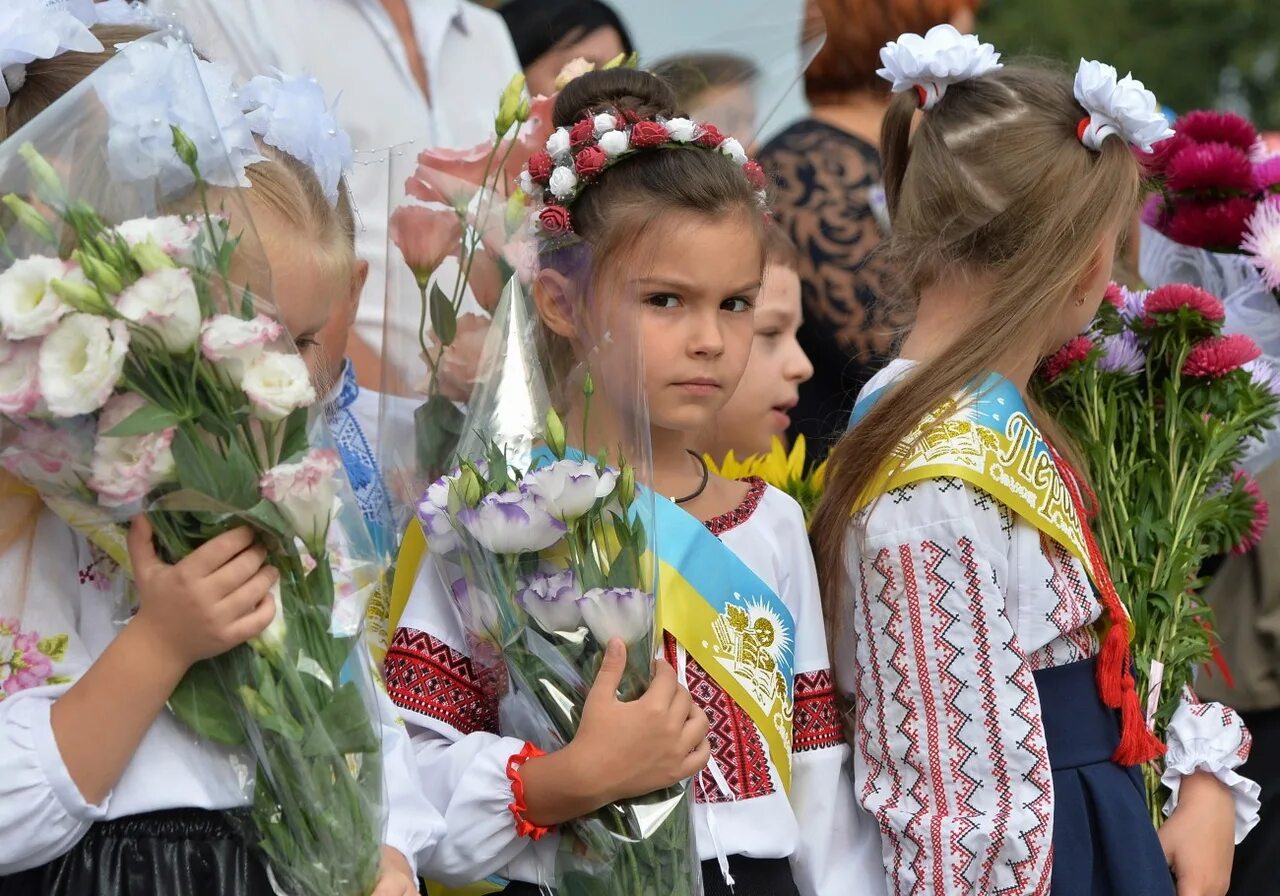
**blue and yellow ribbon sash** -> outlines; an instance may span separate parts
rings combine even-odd
[[[992,373],[980,386],[972,387],[939,405],[902,440],[853,510],[863,509],[884,492],[920,481],[945,477],[958,478],[987,491],[1044,534],[1060,544],[1081,562],[1096,587],[1099,579],[1091,559],[1081,519],[1071,493],[1019,390],[1007,379]],[[873,406],[893,390],[890,386],[870,394],[857,403],[849,420],[851,426],[863,419]]]

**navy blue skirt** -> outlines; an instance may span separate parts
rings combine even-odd
[[[1052,896],[1174,896],[1174,884],[1146,806],[1144,785],[1139,767],[1122,767],[1109,759],[1119,742],[1119,716],[1099,700],[1096,683],[1096,658],[1033,673],[1040,698],[1054,788],[1054,816]]]

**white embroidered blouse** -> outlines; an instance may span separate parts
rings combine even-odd
[[[796,626],[792,794],[789,801],[760,734],[750,717],[668,636],[663,651],[711,722],[712,765],[694,779],[696,841],[701,861],[731,855],[789,859],[800,891],[805,896],[868,896],[883,893],[875,847],[865,831],[873,823],[853,802],[846,745],[834,699],[815,573],[801,510],[789,497],[756,479],[741,507],[707,524],[790,607]],[[496,874],[515,880],[551,884],[554,880],[555,834],[534,842],[518,836],[511,811],[512,794],[506,763],[525,744],[499,733],[498,694],[493,682],[477,674],[452,600],[443,591],[437,570],[424,562],[383,667],[390,694],[404,714],[412,734],[422,783],[448,824],[448,834],[436,850],[434,871],[444,883],[460,884]]]
[[[836,663],[838,686],[853,698],[856,710],[855,779],[858,802],[878,820],[881,858],[891,894],[1048,893],[1052,858],[1053,790],[1033,671],[1090,658],[1099,648],[1092,627],[1103,611],[1078,560],[989,494],[959,479],[939,478],[888,491],[861,517],[867,529],[861,543],[851,529],[845,561],[846,579]],[[1170,723],[1164,782],[1173,793],[1165,812],[1173,810],[1182,776],[1201,769],[1213,773],[1235,793],[1237,843],[1257,822],[1259,786],[1233,771],[1248,757],[1250,737],[1235,712],[1218,704],[1199,704],[1189,695]],[[911,362],[893,361],[864,387],[864,396],[888,385],[909,371]]]
[[[220,810],[251,805],[254,773],[251,757],[238,750],[202,741],[166,709],[156,718],[115,787],[99,805],[90,804],[82,797],[63,762],[50,723],[50,707],[107,648],[129,616],[123,593],[123,579],[111,561],[50,512],[43,512],[30,541],[20,540],[0,556],[0,582],[14,590],[4,595],[0,607],[18,607],[16,616],[0,613],[0,876],[44,864],[71,850],[94,822],[159,810],[185,808]],[[443,821],[417,788],[408,739],[394,709],[385,697],[379,702],[384,761],[384,841],[415,863],[441,836]]]

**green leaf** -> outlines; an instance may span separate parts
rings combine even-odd
[[[451,300],[445,294],[438,284],[433,283],[431,288],[429,304],[431,322],[433,331],[443,346],[451,345],[456,337],[457,321],[456,312]]]
[[[117,438],[136,436],[154,433],[177,426],[183,419],[180,415],[153,404],[148,403],[139,408],[104,435]]]
[[[282,442],[281,457],[283,462],[296,462],[310,447],[307,433],[308,413],[304,407],[294,411],[286,418]]]
[[[251,290],[246,286],[243,292],[241,302],[241,308],[240,310],[242,319],[247,320],[251,320],[255,315],[255,307]]]
[[[169,698],[168,705],[177,717],[200,736],[219,744],[237,746],[246,743],[246,735],[238,714],[225,690],[224,676],[215,665],[223,658],[196,663],[188,671]]]
[[[69,635],[62,633],[37,641],[37,650],[53,661],[63,661],[69,641]]]
[[[359,691],[351,681],[340,686],[333,694],[320,713],[317,726],[311,728],[302,744],[302,753],[308,757],[317,757],[335,753],[375,753],[379,748],[379,740],[373,728],[369,714]]]
[[[292,528],[284,518],[278,509],[271,502],[263,500],[246,510],[241,511],[236,514],[252,525],[259,527],[263,527],[283,539],[291,539],[293,534]]]
[[[428,481],[432,481],[451,467],[463,428],[465,417],[452,401],[436,394],[414,411],[416,455],[420,472]]]
[[[259,475],[253,462],[239,447],[232,447],[226,456],[218,454],[183,427],[179,427],[171,444],[179,482],[183,488],[192,490],[223,502],[234,510],[246,510],[261,501],[258,486]]]

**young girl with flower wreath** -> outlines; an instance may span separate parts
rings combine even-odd
[[[1232,710],[1187,699],[1170,724],[1167,749],[1148,732],[1134,687],[1126,616],[1089,528],[1088,486],[1072,462],[1069,442],[1026,396],[1036,365],[1090,323],[1108,285],[1117,240],[1137,202],[1140,173],[1130,146],[1146,148],[1170,134],[1150,91],[1106,65],[1082,61],[1075,80],[1033,65],[1001,66],[992,47],[943,25],[924,36],[907,34],[883,48],[883,71],[897,93],[884,124],[885,183],[893,227],[889,253],[918,309],[899,356],[867,384],[828,468],[827,492],[812,525],[840,689],[854,706],[847,734],[855,750],[856,798],[877,819],[885,879],[891,892],[1152,896],[1177,893],[1219,896],[1226,890],[1233,846],[1257,820],[1254,787],[1233,771],[1248,754],[1249,736]],[[1149,820],[1138,764],[1163,756],[1171,815],[1157,835]]]
[[[541,260],[533,300],[547,336],[582,363],[593,320],[635,313],[656,493],[656,538],[738,570],[758,584],[754,594],[715,594],[725,609],[771,627],[768,707],[783,706],[776,719],[757,703],[729,696],[748,691],[728,680],[728,665],[707,652],[718,636],[683,624],[671,598],[659,595],[658,624],[665,632],[663,656],[646,694],[624,703],[614,695],[626,659],[623,643],[612,641],[572,742],[549,754],[504,733],[499,713],[500,684],[482,671],[454,603],[430,560],[422,565],[384,664],[386,681],[412,732],[422,781],[451,830],[434,854],[435,871],[449,884],[501,874],[510,894],[535,893],[555,880],[556,825],[693,777],[696,845],[708,894],[845,894],[881,891],[873,855],[856,836],[861,822],[849,787],[848,758],[833,700],[816,583],[802,512],[793,500],[758,480],[739,482],[713,477],[692,447],[741,378],[753,336],[752,309],[763,271],[762,173],[735,140],[677,114],[671,88],[649,73],[621,69],[585,74],[567,85],[554,104],[555,131],[522,177],[524,192],[542,199],[535,209]],[[607,363],[592,369],[596,405],[634,389]],[[582,421],[581,393],[563,416]]]
[[[138,607],[126,625],[117,621],[118,608],[128,605],[125,578],[111,559],[43,505],[38,495],[7,472],[0,472],[0,780],[0,894],[104,894],[264,896],[275,892],[265,865],[231,817],[247,810],[245,780],[252,782],[252,758],[193,734],[165,705],[191,665],[261,636],[277,615],[271,589],[278,577],[249,528],[237,528],[210,541],[173,566],[158,558],[145,516],[136,517],[127,537]],[[246,167],[245,203],[267,246],[268,263],[277,267],[282,309],[303,356],[318,373],[322,361],[313,345],[327,327],[329,293],[343,293],[360,278],[350,233],[350,213],[338,199],[339,180],[323,185],[297,126],[274,133],[277,112],[301,110],[286,100],[289,80],[261,79],[246,91],[259,97],[256,119],[243,124],[265,158]],[[6,92],[0,105],[0,139],[4,141],[115,56],[121,47],[152,34],[150,20],[116,2],[104,7],[119,24],[89,25],[61,6],[26,0],[18,23],[51,40],[31,45],[58,48],[19,66],[5,66]],[[408,896],[418,891],[413,865],[439,834],[442,822],[413,784],[408,745],[394,710],[384,698],[380,710],[386,788],[390,795],[376,896]],[[179,254],[194,238],[189,229],[154,227],[125,238],[150,239],[165,251]],[[124,478],[130,468],[94,469],[94,476]],[[21,470],[20,454],[3,460]]]

